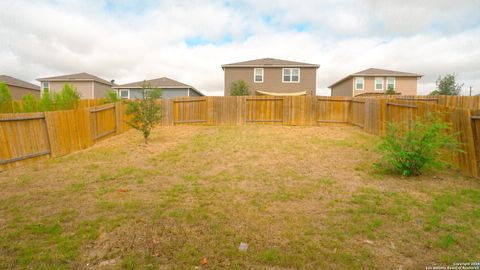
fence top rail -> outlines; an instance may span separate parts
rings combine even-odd
[[[282,101],[285,99],[281,98],[246,98],[247,101],[258,101],[256,100],[262,101],[266,101],[270,100],[277,101]]]
[[[94,107],[90,109],[90,112],[97,112],[106,110],[111,109],[115,107],[115,104],[108,104],[108,106],[102,107]]]
[[[24,116],[22,115],[9,115],[9,117],[8,118],[4,118],[0,117],[0,122],[17,121],[35,120],[39,119],[43,119],[45,118],[45,114],[43,113],[41,113],[41,115]]]
[[[178,100],[176,99],[172,101],[175,103],[190,102],[196,102],[205,101],[208,99],[204,98],[199,98],[199,99],[183,100]]]
[[[426,101],[437,101],[440,99],[438,98],[414,98],[404,97],[402,98],[398,97],[395,99],[400,100],[409,100],[416,101],[418,100],[423,101],[421,100]]]
[[[328,98],[322,97],[318,97],[317,100],[326,101],[339,101],[350,102],[353,100],[349,99],[335,98]]]
[[[386,105],[397,106],[402,107],[417,108],[418,108],[418,106],[410,104],[400,104],[398,103],[386,102]]]

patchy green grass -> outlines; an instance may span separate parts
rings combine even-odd
[[[148,146],[143,145],[141,137],[133,131],[104,141],[85,151],[0,173],[0,269],[166,269],[214,268],[218,269],[415,269],[436,264],[447,265],[456,262],[478,261],[480,252],[480,182],[476,179],[465,178],[450,170],[413,178],[403,178],[382,173],[381,169],[371,166],[379,157],[373,149],[378,140],[355,127],[339,126],[302,127],[263,126],[222,127],[182,126],[156,129]],[[237,250],[242,241],[250,246],[246,252]],[[200,264],[203,257],[208,259],[207,265]]]

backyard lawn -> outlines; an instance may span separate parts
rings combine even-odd
[[[189,126],[156,128],[149,145],[145,146],[140,134],[133,130],[98,143],[92,148],[63,157],[42,161],[0,173],[0,268],[29,269],[225,269],[420,269],[437,264],[480,261],[480,180],[460,176],[456,171],[430,172],[422,177],[406,178],[382,173],[382,169],[371,165],[380,158],[374,147],[379,139],[355,127],[334,125],[315,127],[262,126],[219,127]],[[238,251],[241,242],[248,244],[247,251]]]

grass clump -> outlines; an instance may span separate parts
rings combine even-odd
[[[389,124],[387,134],[382,140],[378,148],[382,154],[382,162],[388,164],[394,171],[406,176],[416,176],[421,175],[427,168],[441,168],[446,164],[439,158],[443,150],[459,151],[459,144],[451,133],[451,127],[446,123],[440,120],[436,117],[430,115],[415,121],[411,127],[399,124]]]

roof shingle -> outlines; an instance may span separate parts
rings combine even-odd
[[[39,81],[94,81],[102,83],[108,85],[112,86],[112,83],[108,81],[98,77],[85,72],[80,73],[72,74],[58,76],[41,78],[37,79]]]
[[[385,76],[406,77],[421,77],[424,75],[414,73],[410,73],[398,71],[374,68],[368,68],[370,69],[363,70],[359,72],[351,74],[330,85],[329,88],[330,88],[349,78],[356,76]]]
[[[319,68],[319,65],[292,61],[278,59],[270,58],[261,58],[263,59],[258,59],[240,62],[222,65],[222,68],[231,67],[312,67]]]
[[[40,86],[33,84],[30,83],[13,77],[5,75],[0,75],[0,82],[4,82],[8,85],[14,86],[36,90],[40,91]]]

